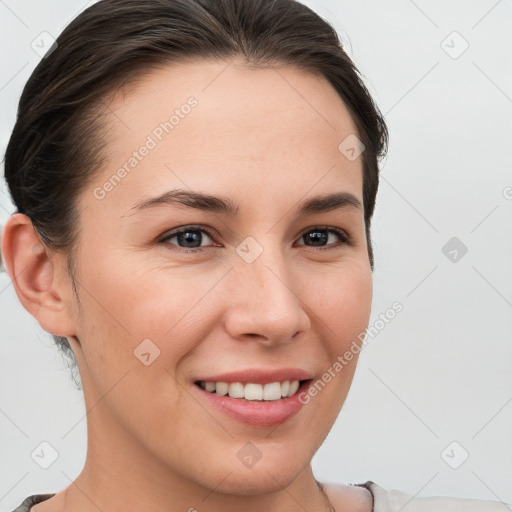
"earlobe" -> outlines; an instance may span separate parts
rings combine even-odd
[[[44,330],[52,334],[63,336],[74,335],[75,331],[69,309],[70,299],[68,281],[63,274],[63,267],[59,266],[57,260],[60,255],[54,254],[50,255],[48,248],[43,244],[29,217],[23,214],[15,213],[8,220],[3,231],[1,249],[5,267],[10,277],[17,296],[24,307],[39,323]]]

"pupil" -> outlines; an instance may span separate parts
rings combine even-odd
[[[199,246],[200,245],[201,239],[200,234],[199,236],[198,231],[187,231],[178,235],[178,238],[180,242],[184,242],[185,244],[194,244],[194,242],[199,242]],[[185,246],[190,247],[190,245]]]
[[[324,232],[318,231],[312,231],[307,237],[312,241],[314,245],[321,245],[321,242],[326,242],[327,240],[327,236]]]

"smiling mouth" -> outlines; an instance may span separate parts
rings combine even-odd
[[[304,383],[312,380],[311,378],[306,380],[293,380],[279,381],[263,384],[247,382],[248,383],[234,382],[229,383],[225,382],[202,381],[204,380],[195,381],[194,384],[206,391],[219,396],[228,396],[232,398],[244,399],[250,401],[275,401],[292,397]]]

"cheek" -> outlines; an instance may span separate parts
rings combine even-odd
[[[329,272],[329,277],[324,279],[323,286],[315,288],[315,292],[308,294],[307,299],[315,324],[312,328],[317,333],[323,347],[319,353],[322,358],[322,373],[314,382],[312,387],[303,397],[303,401],[312,411],[312,425],[316,424],[315,431],[323,433],[325,425],[332,425],[336,418],[349,392],[356,369],[371,311],[372,292],[373,288],[371,270],[363,265],[352,267],[349,272]]]
[[[160,268],[126,267],[119,258],[115,264],[106,260],[82,274],[80,292],[84,313],[80,326],[80,335],[89,340],[85,349],[89,351],[88,358],[103,366],[105,361],[114,361],[112,368],[140,366],[141,362],[136,358],[140,347],[146,347],[150,353],[150,359],[165,361],[165,366],[171,370],[175,363],[201,341],[205,334],[201,330],[212,315],[212,304],[205,298],[220,278],[215,272],[201,272],[191,267]]]
[[[312,318],[316,318],[318,329],[323,339],[327,341],[330,357],[334,359],[348,347],[354,339],[360,343],[358,338],[367,327],[370,317],[373,285],[371,271],[363,267],[352,267],[348,272],[332,272],[322,280],[317,279],[318,285],[307,294],[306,302],[315,314]]]

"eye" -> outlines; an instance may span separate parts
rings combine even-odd
[[[346,244],[351,245],[351,237],[344,231],[337,228],[317,226],[303,234],[300,238],[312,242],[312,247],[318,247],[322,250],[335,248]],[[336,244],[326,244],[330,234],[335,235],[341,243]],[[302,246],[306,244],[298,244]],[[324,247],[325,243],[328,247]]]
[[[212,235],[204,227],[194,226],[186,226],[170,233],[159,241],[163,243],[169,243],[169,241],[175,238],[181,249],[196,249],[196,251],[184,251],[187,252],[196,252],[205,248],[200,246],[204,239],[204,233],[206,237],[212,239]]]

